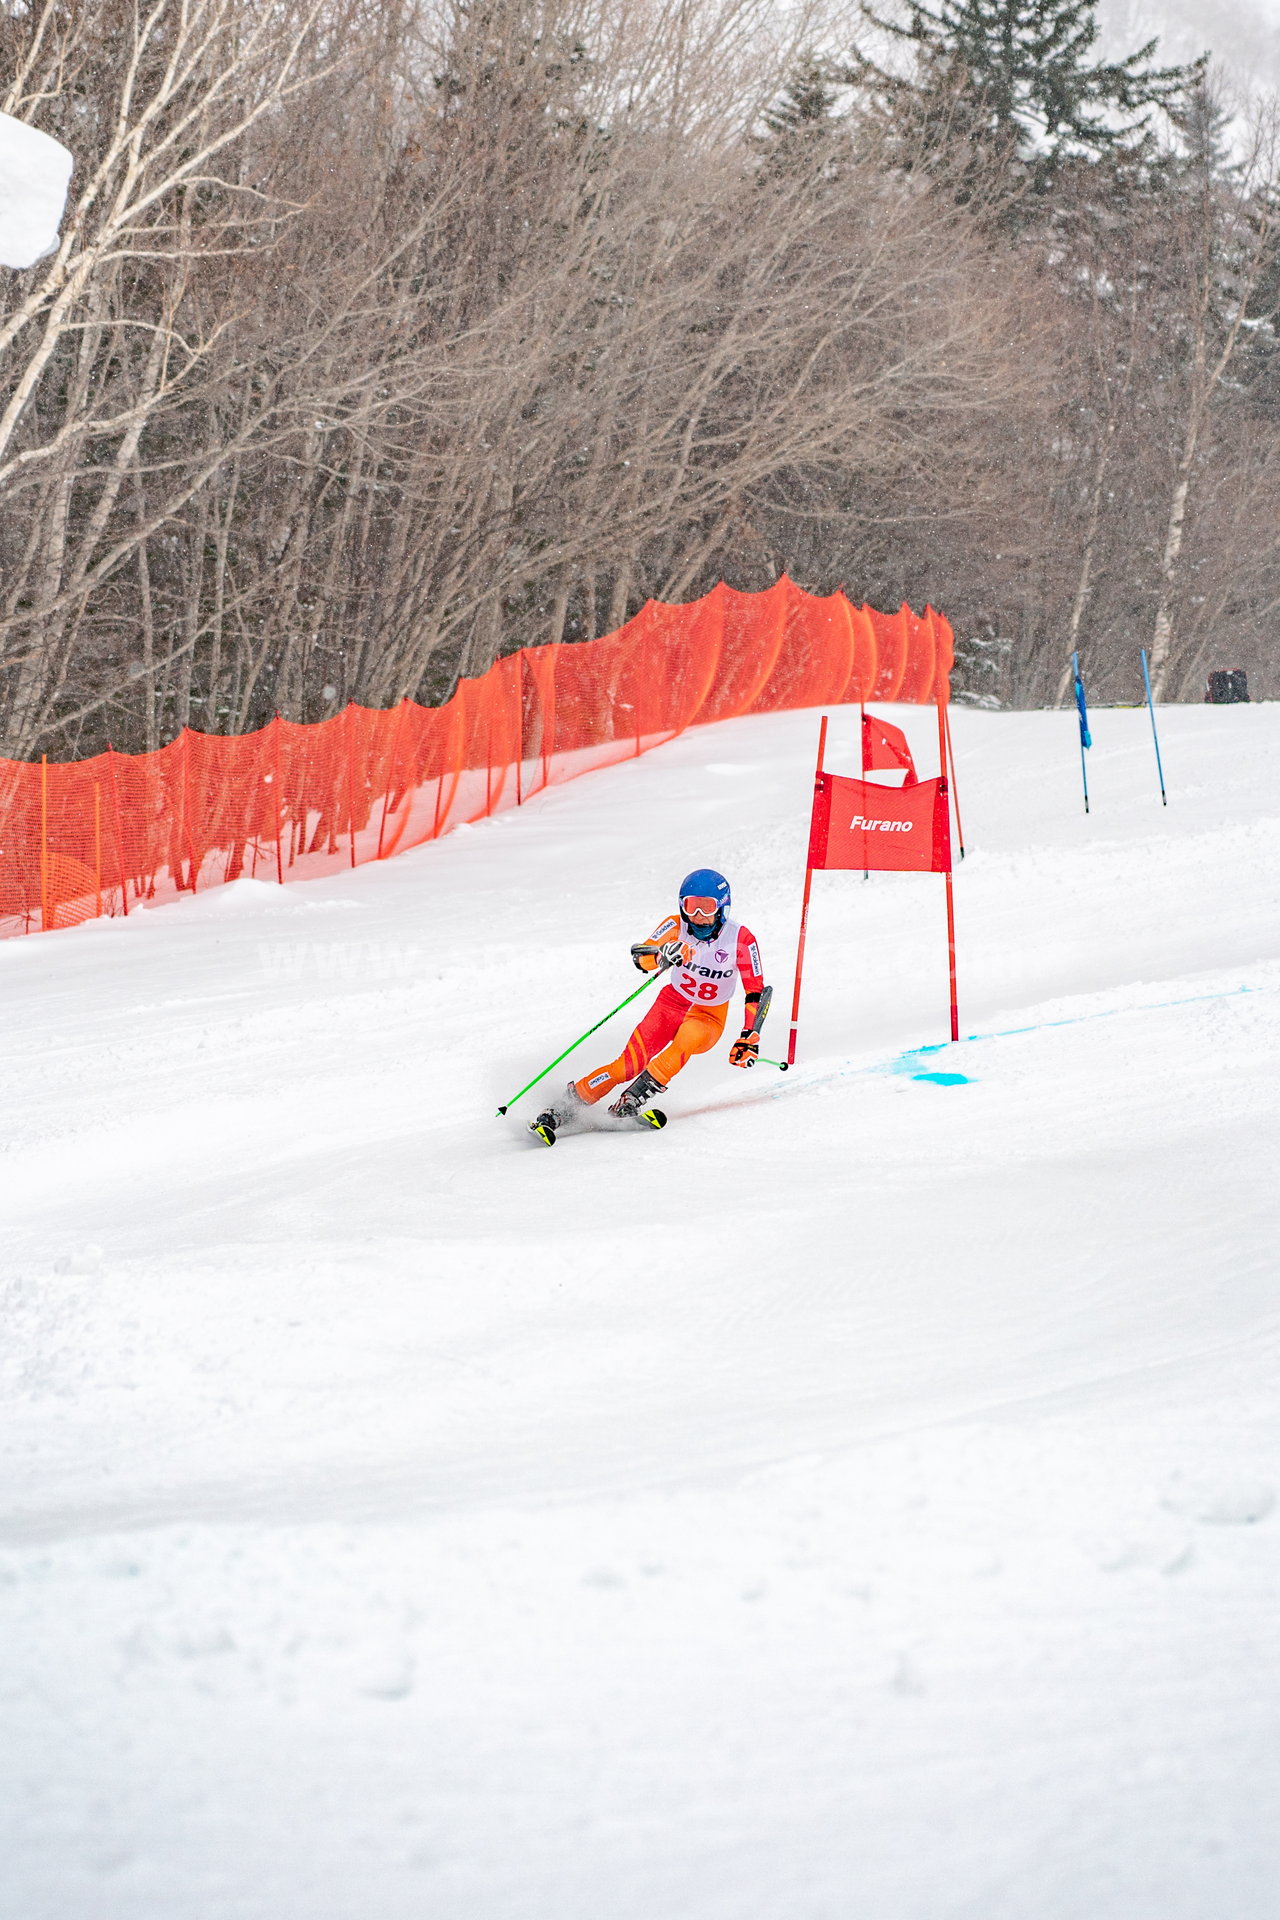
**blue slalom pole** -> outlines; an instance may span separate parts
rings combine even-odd
[[[1073,652],[1072,661],[1075,697],[1078,713],[1080,736],[1080,751],[1085,814],[1090,812],[1085,751],[1091,744],[1091,737],[1088,725],[1085,692],[1079,666],[1078,652]]]
[[[1141,664],[1154,741],[1159,781],[1163,805],[1167,805],[1167,798],[1163,774],[1151,683],[1149,674],[1146,647],[1140,649]]]

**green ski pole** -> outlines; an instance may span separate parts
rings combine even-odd
[[[585,1040],[647,989],[667,968],[659,967],[632,993],[573,1042],[532,1080],[506,1103],[497,1109],[498,1116],[505,1116],[510,1105],[514,1104],[537,1084]]]

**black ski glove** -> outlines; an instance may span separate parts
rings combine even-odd
[[[683,957],[683,945],[679,941],[671,940],[656,946],[652,942],[634,944],[630,949],[633,962],[639,970],[649,973],[679,964]]]

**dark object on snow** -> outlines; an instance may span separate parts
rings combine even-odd
[[[1242,669],[1209,671],[1207,679],[1206,703],[1216,704],[1249,703],[1247,672]]]

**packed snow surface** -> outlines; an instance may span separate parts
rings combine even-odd
[[[1164,810],[1143,711],[1098,712],[1084,817],[1074,713],[955,714],[967,857],[956,884],[963,1043],[922,1053],[947,1037],[943,884],[935,876],[817,876],[798,1069],[733,1071],[722,1048],[672,1085],[665,1133],[589,1133],[545,1150],[495,1107],[637,982],[628,959],[694,865],[722,866],[778,989],[764,1051],[784,1052],[817,716],[802,712],[715,725],[384,865],[284,889],[248,880],[157,910],[0,946],[5,1025],[0,1563],[0,1910],[14,1920],[1272,1920],[1280,1910],[1280,1183],[1280,707],[1166,709]],[[931,713],[899,709],[924,774],[934,766]],[[572,1057],[578,1073],[619,1050],[630,1012]],[[854,714],[834,716],[832,765],[853,772]]]

